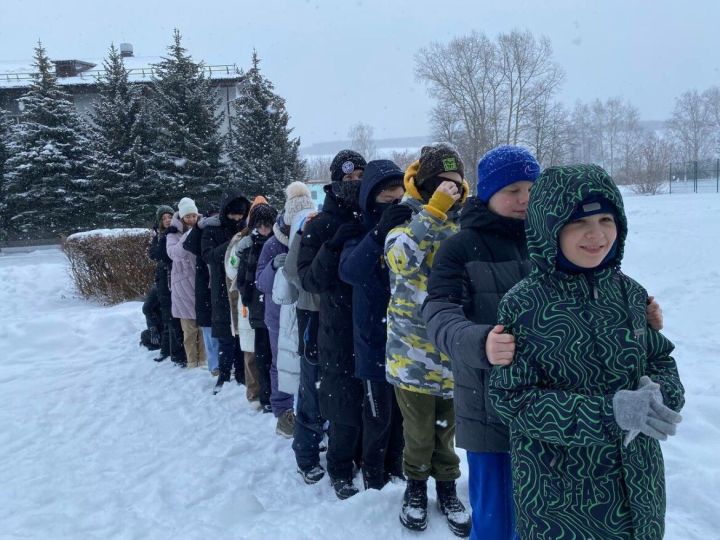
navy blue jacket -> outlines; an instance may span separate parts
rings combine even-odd
[[[347,241],[341,255],[339,270],[340,279],[353,286],[352,304],[353,314],[353,330],[355,357],[355,376],[362,379],[386,382],[385,367],[387,329],[386,325],[387,309],[390,297],[390,286],[388,270],[384,260],[384,245],[378,242],[371,232],[379,220],[380,216],[372,213],[377,186],[390,178],[397,177],[402,178],[403,174],[397,166],[386,160],[370,161],[364,172],[360,193],[359,203],[363,213],[363,223],[368,231],[364,236]]]

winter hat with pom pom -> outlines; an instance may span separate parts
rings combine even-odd
[[[190,214],[198,214],[199,212],[197,207],[194,201],[188,197],[184,197],[179,201],[178,206],[179,216],[181,219]]]
[[[287,225],[292,225],[295,217],[303,210],[315,210],[315,205],[311,197],[311,193],[307,185],[300,181],[296,181],[287,186],[286,191],[286,200],[284,210],[284,220]]]

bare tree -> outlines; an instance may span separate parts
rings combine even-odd
[[[517,145],[521,138],[525,120],[532,111],[538,112],[538,103],[547,102],[547,98],[555,94],[564,77],[562,70],[552,59],[552,47],[548,38],[542,37],[538,39],[529,31],[514,30],[507,34],[501,34],[498,38],[498,48],[505,93],[507,97],[505,143]]]
[[[411,152],[407,150],[402,151],[393,151],[391,155],[391,160],[396,164],[403,170],[406,170],[408,166],[419,158],[419,154],[416,152]]]
[[[684,93],[676,99],[675,106],[671,119],[667,125],[686,160],[697,161],[710,154],[712,147],[713,128],[707,102],[695,89]]]
[[[720,87],[714,86],[703,92],[703,99],[705,103],[706,113],[711,124],[712,136],[712,145],[716,155],[720,153]]]
[[[564,163],[570,154],[570,124],[567,111],[560,103],[551,101],[547,95],[545,100],[536,102],[529,112],[527,120],[528,124],[525,131],[525,138],[528,146],[532,151],[541,166],[545,167]]]
[[[447,44],[433,43],[416,54],[416,77],[427,84],[429,93],[437,102],[430,116],[435,138],[453,144],[467,165],[474,165],[484,152],[500,144],[519,144],[557,139],[557,134],[545,134],[537,130],[553,129],[552,123],[537,116],[541,114],[557,114],[557,109],[550,104],[563,78],[562,70],[552,61],[552,51],[549,40],[545,38],[536,39],[530,32],[513,31],[499,36],[495,43],[479,32],[453,39]],[[474,181],[476,175],[475,166],[466,166],[469,180]]]
[[[427,84],[430,96],[438,100],[438,106],[434,109],[432,119],[436,135],[446,135],[447,141],[455,145],[466,163],[475,163],[479,156],[496,142],[493,137],[498,131],[499,112],[502,108],[501,79],[498,67],[497,48],[484,34],[474,32],[468,36],[453,39],[446,45],[434,42],[428,47],[420,50],[416,56],[416,77]],[[469,171],[473,171],[474,167],[468,167]],[[477,173],[471,172],[471,178]]]
[[[641,194],[655,195],[664,191],[665,179],[674,151],[672,141],[659,137],[655,132],[649,132],[644,135],[638,149],[639,160],[640,166],[630,188],[635,192]]]
[[[368,161],[376,158],[377,154],[374,138],[374,129],[368,124],[360,122],[351,127],[348,133],[348,136],[351,141],[351,148],[359,153]]]
[[[330,181],[330,166],[332,161],[332,157],[317,156],[306,159],[306,165],[305,180],[321,180]]]

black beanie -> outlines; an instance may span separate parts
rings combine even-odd
[[[426,146],[421,149],[421,155],[419,159],[419,166],[415,181],[415,186],[419,189],[426,180],[437,176],[442,173],[449,172],[457,172],[464,180],[464,165],[457,151],[445,144],[437,144],[439,145]]]
[[[341,151],[333,158],[330,168],[332,182],[340,182],[346,174],[350,174],[357,169],[365,169],[367,163],[365,159],[358,153],[352,150],[346,149]]]

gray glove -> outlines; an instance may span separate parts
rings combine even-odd
[[[659,384],[654,382],[647,376],[642,376],[639,381],[637,389],[640,389],[648,386],[652,386],[652,394],[654,399],[660,404],[664,404],[662,393]],[[624,441],[624,446],[628,446],[639,434],[640,430],[635,429],[629,431],[626,435]]]
[[[198,222],[198,226],[201,230],[207,227],[215,227],[220,226],[221,222],[219,216],[210,216],[201,218]]]
[[[272,262],[272,266],[274,270],[277,270],[283,266],[287,257],[287,253],[280,253],[274,257]]]
[[[659,440],[665,440],[676,433],[676,427],[682,420],[681,415],[675,412],[658,401],[656,395],[659,390],[659,385],[651,381],[646,383],[637,390],[620,390],[613,396],[613,405],[615,420],[622,429],[630,432],[624,443],[629,444],[629,435],[636,431]]]

